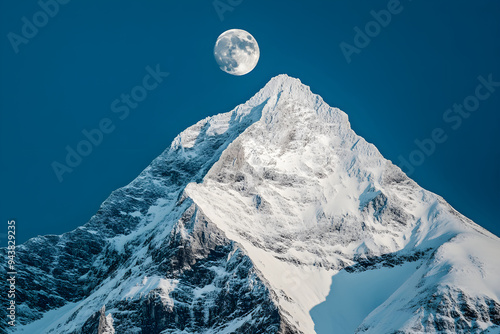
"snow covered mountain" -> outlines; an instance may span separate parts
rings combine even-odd
[[[18,248],[19,298],[17,333],[270,333],[500,333],[500,239],[454,210],[439,196],[423,189],[382,156],[376,148],[354,133],[344,112],[328,105],[297,79],[279,74],[251,99],[230,112],[206,118],[182,132],[165,151],[130,184],[113,192],[87,224],[69,233],[33,238]]]

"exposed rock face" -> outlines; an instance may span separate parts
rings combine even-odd
[[[100,311],[99,322],[98,331],[97,329],[97,334],[115,334],[115,331],[113,325],[113,319],[111,314],[110,314],[106,316],[105,313],[105,306],[103,306]]]
[[[63,235],[33,238],[18,248],[19,328],[18,333],[287,333],[451,333],[477,333],[500,330],[500,264],[496,255],[500,250],[500,240],[457,212],[440,197],[421,188],[351,129],[345,113],[328,105],[298,80],[282,75],[274,78],[249,101],[229,112],[204,119],[181,133],[165,151],[129,185],[113,192],[87,224]],[[328,309],[343,303],[330,294],[338,277],[362,281],[364,274],[383,279],[362,282],[373,286],[368,291],[385,290],[385,294],[372,294],[372,304],[354,317],[346,314],[338,319]],[[383,289],[383,280],[397,273],[402,279]],[[354,302],[348,298],[345,309]]]

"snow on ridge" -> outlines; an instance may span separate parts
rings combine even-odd
[[[204,119],[189,127],[178,135],[173,141],[171,145],[171,149],[176,149],[180,147],[187,148],[193,148],[199,135],[203,133],[209,136],[223,133],[229,129],[230,122],[235,119],[237,121],[254,112],[253,122],[257,121],[261,114],[255,112],[255,108],[264,104],[266,105],[262,112],[262,116],[265,116],[265,111],[274,109],[274,105],[280,100],[292,99],[308,106],[326,120],[344,124],[348,126],[348,119],[347,114],[337,108],[333,108],[327,105],[320,96],[311,92],[310,87],[302,83],[299,79],[293,78],[285,74],[282,74],[274,77],[248,101],[236,107],[232,111],[211,116]]]
[[[177,279],[166,279],[162,277],[158,276],[149,277],[145,276],[142,279],[142,281],[136,280],[134,286],[133,284],[129,284],[128,288],[122,290],[120,299],[137,299],[147,295],[153,290],[158,290],[162,301],[165,306],[173,306],[173,300],[170,296],[170,294],[176,287],[179,282]]]

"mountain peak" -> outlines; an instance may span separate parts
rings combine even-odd
[[[351,130],[347,114],[338,108],[331,107],[318,95],[313,93],[309,87],[296,78],[291,77],[286,74],[281,74],[274,77],[249,100],[230,111],[205,118],[182,132],[175,138],[171,146],[174,151],[180,148],[192,148],[197,141],[201,142],[208,137],[217,136],[223,133],[227,134],[231,139],[228,143],[234,139],[248,127],[256,122],[261,121],[268,124],[274,124],[280,120],[288,119],[288,122],[280,122],[280,131],[284,131],[283,126],[293,127],[300,123],[309,123],[313,120],[308,116],[315,115],[320,121],[336,125],[336,134],[342,137]],[[298,112],[297,106],[305,112]],[[295,106],[290,110],[290,103]]]
[[[280,89],[285,89],[286,87],[295,86],[305,86],[301,81],[300,79],[292,77],[286,74],[279,74],[279,75],[272,77],[268,83],[266,84],[264,88],[276,89],[276,88]]]
[[[324,101],[322,97],[312,92],[309,86],[303,83],[298,79],[285,74],[281,74],[271,78],[267,84],[261,89],[248,101],[244,104],[237,107],[235,110],[240,113],[244,110],[250,110],[261,109],[263,115],[272,110],[275,110],[279,103],[285,101],[292,101],[296,104],[306,107],[311,111],[315,113],[326,121],[344,125],[345,128],[350,128],[347,114],[340,109],[330,106]]]
[[[304,102],[308,101],[313,102],[321,98],[311,92],[310,87],[302,83],[299,79],[291,77],[285,74],[280,74],[270,79],[270,80],[249,102],[254,105],[260,104],[270,98],[278,95],[282,98],[292,98],[295,100],[300,100]]]
[[[457,212],[440,197],[421,188],[351,129],[345,113],[330,106],[299,80],[283,74],[272,78],[253,98],[228,112],[205,118],[187,129],[174,139],[173,144],[130,184],[112,193],[87,225],[60,236],[38,237],[18,247],[19,273],[37,273],[36,281],[29,275],[20,275],[18,284],[23,287],[26,297],[17,309],[21,324],[19,333],[133,333],[288,333],[293,334],[373,332],[378,333],[475,333],[500,329],[500,297],[498,261],[499,240]]]

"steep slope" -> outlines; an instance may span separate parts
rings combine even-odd
[[[352,131],[345,113],[328,105],[298,80],[281,74],[274,78],[249,101],[230,112],[202,120],[179,135],[169,148],[129,185],[116,191],[105,201],[96,215],[83,227],[60,236],[37,237],[19,247],[20,272],[19,291],[23,304],[18,309],[20,333],[97,333],[101,331],[127,333],[365,333],[442,333],[500,331],[500,242],[498,238],[458,213],[440,197],[421,188],[379,153],[377,149]],[[364,294],[356,294],[359,287],[348,282],[357,282],[365,287]],[[337,314],[350,307],[355,313]],[[344,294],[336,290],[336,286],[345,286]]]

